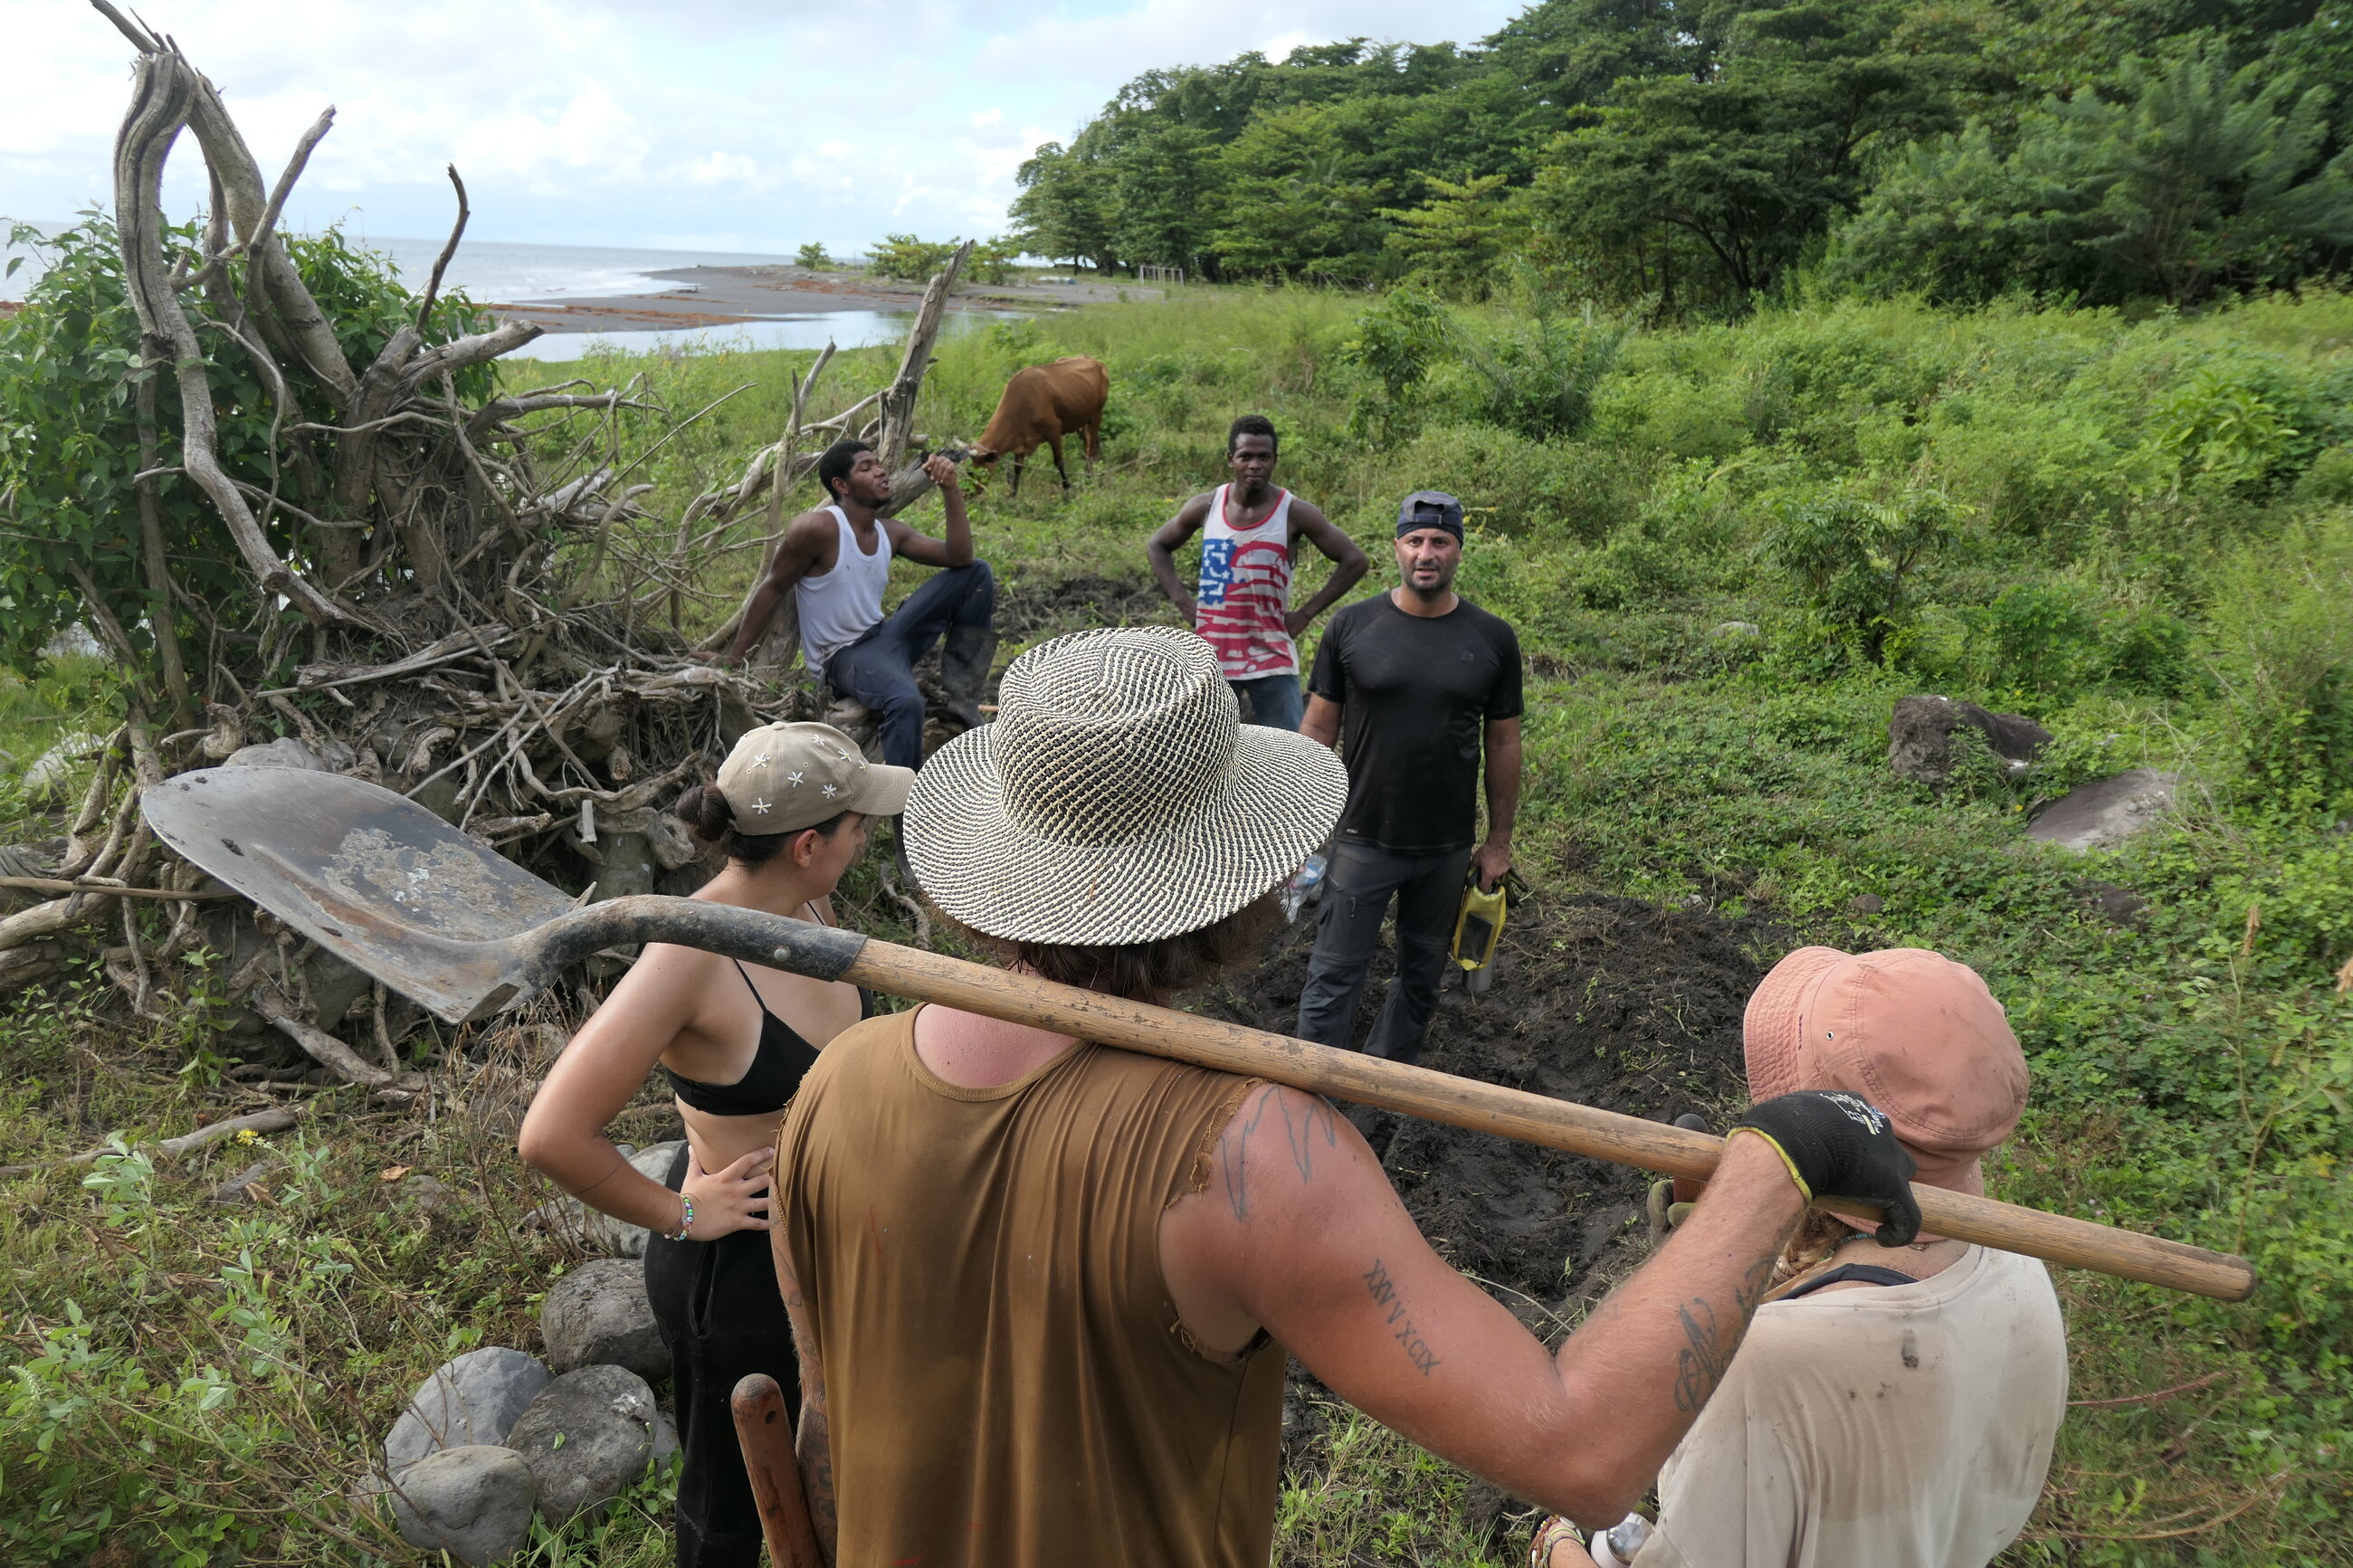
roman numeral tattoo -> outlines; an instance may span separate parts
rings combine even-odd
[[[1415,1325],[1398,1296],[1397,1287],[1381,1261],[1377,1258],[1372,1268],[1361,1276],[1375,1304],[1387,1309],[1385,1323],[1418,1371],[1427,1378],[1441,1362]]]

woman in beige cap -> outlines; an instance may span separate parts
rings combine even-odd
[[[1776,1286],[1716,1394],[1661,1472],[1659,1522],[1632,1563],[1641,1568],[1983,1568],[2018,1535],[2039,1500],[2067,1394],[2064,1325],[2046,1269],[2038,1260],[1922,1233],[1905,1247],[1884,1248],[1835,1215],[1815,1210],[1787,1248]],[[2027,1103],[2028,1067],[2003,1010],[1974,971],[1926,949],[1897,949],[1858,954],[1810,946],[1784,957],[1752,994],[1744,1021],[1745,1058],[1752,1100],[1811,1089],[1859,1095],[1886,1114],[1916,1163],[1915,1182],[1982,1194],[1981,1156],[2010,1135]],[[1588,1559],[1566,1529],[1548,1527],[1535,1542],[1538,1568],[1584,1568]]]
[[[773,1374],[797,1403],[797,1365],[765,1237],[776,1121],[823,1046],[871,1009],[858,988],[744,964],[691,948],[650,943],[557,1061],[520,1130],[521,1155],[592,1208],[652,1232],[645,1255],[648,1294],[673,1360],[677,1416],[683,1453],[678,1507],[679,1561],[686,1568],[751,1567],[761,1550],[761,1531],[726,1402],[736,1381],[752,1371]],[[724,852],[726,865],[694,898],[831,924],[830,894],[866,843],[870,820],[901,812],[914,777],[913,770],[869,763],[848,737],[820,723],[767,725],[743,737],[712,784],[691,789],[672,807],[700,840]],[[688,1137],[663,1184],[632,1167],[603,1132],[657,1066],[670,1081]]]

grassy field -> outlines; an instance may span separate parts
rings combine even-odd
[[[2033,1106],[1990,1181],[1993,1194],[2249,1254],[2263,1276],[2255,1300],[2232,1307],[2063,1272],[2077,1400],[2043,1507],[2006,1563],[2191,1564],[2348,1563],[2353,1249],[2346,1171],[2353,1066],[2353,298],[2322,293],[2185,317],[2000,308],[1971,314],[1827,300],[1728,326],[1628,334],[1527,301],[1419,321],[1357,295],[1190,290],[1173,300],[993,326],[946,343],[918,423],[939,438],[976,435],[1012,368],[1071,352],[1104,358],[1113,386],[1103,466],[1066,496],[1034,465],[1017,501],[995,477],[974,512],[1022,641],[1101,615],[1151,616],[1141,541],[1186,495],[1217,481],[1229,418],[1264,411],[1284,433],[1279,475],[1386,560],[1397,496],[1425,486],[1461,493],[1475,524],[1461,586],[1518,626],[1531,665],[1522,866],[1539,888],[1770,917],[1797,937],[1932,946],[1979,968],[2010,1012],[2036,1075]],[[355,1562],[368,1555],[339,1499],[416,1379],[455,1347],[533,1342],[532,1306],[576,1252],[513,1222],[545,1194],[512,1156],[512,1106],[481,1060],[527,1073],[544,1037],[512,1026],[417,1047],[442,1086],[429,1119],[338,1089],[307,1092],[262,1204],[216,1206],[208,1190],[258,1156],[228,1148],[176,1166],[135,1154],[9,1177],[0,1220],[0,1557],[11,1562]],[[261,1103],[229,1079],[209,1013],[137,1022],[83,975],[7,1013],[0,1159],[30,1163]],[[1288,1563],[1504,1563],[1516,1552],[1463,1477],[1341,1411],[1286,1485],[1278,1555]],[[584,363],[601,384],[638,374],[681,413],[730,395],[646,462],[658,516],[723,478],[780,430],[796,354],[713,354]],[[2058,738],[2023,779],[1970,753],[1942,794],[1894,778],[1883,755],[1890,703],[1926,690],[2034,716]],[[2181,810],[2120,852],[2074,858],[2022,837],[2039,800],[2136,765],[2182,772]],[[70,666],[0,694],[0,744],[22,761],[107,702],[104,670]],[[667,1549],[662,1482],[650,1480],[603,1525],[546,1539],[538,1563],[654,1563]],[[839,360],[815,402],[839,408],[886,380],[896,356],[861,352]],[[1571,435],[1526,390],[1577,378],[1589,406]],[[852,921],[901,934],[862,877]],[[0,799],[21,836],[44,829],[10,784]],[[664,1116],[651,1100],[623,1136],[644,1141]],[[703,609],[715,621],[742,586],[719,581]]]

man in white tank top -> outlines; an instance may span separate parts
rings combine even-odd
[[[944,457],[932,457],[923,471],[940,488],[945,514],[945,539],[926,537],[898,519],[879,515],[891,498],[891,476],[870,443],[845,439],[832,444],[819,458],[816,474],[833,502],[794,518],[723,660],[738,663],[765,635],[786,591],[795,595],[805,662],[811,672],[874,712],[886,763],[913,769],[922,764],[925,706],[913,668],[943,636],[942,683],[951,697],[950,712],[968,728],[976,728],[995,647],[993,574],[976,555],[955,465]],[[941,569],[886,616],[881,605],[894,555]]]
[[[1262,416],[1243,416],[1230,426],[1228,457],[1233,481],[1191,499],[1149,539],[1147,555],[1159,585],[1217,653],[1221,672],[1258,724],[1296,731],[1303,715],[1295,637],[1363,577],[1368,566],[1365,552],[1313,505],[1271,484],[1278,443],[1273,425]],[[1330,579],[1308,603],[1293,611],[1289,601],[1297,540],[1304,535],[1335,564]],[[1187,592],[1178,575],[1173,553],[1198,531],[1204,535],[1196,592]]]

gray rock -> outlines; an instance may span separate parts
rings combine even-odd
[[[2038,815],[2026,832],[2030,838],[2076,852],[2111,847],[2155,825],[2173,810],[2179,773],[2137,769],[2074,789]]]
[[[560,1374],[585,1366],[606,1364],[622,1366],[651,1382],[669,1377],[672,1364],[647,1296],[643,1261],[638,1258],[592,1259],[561,1279],[548,1291],[541,1311],[541,1327],[550,1363]]]
[[[82,731],[66,735],[46,751],[25,770],[20,784],[28,805],[42,805],[62,801],[71,791],[75,771],[81,761],[101,744],[100,738]]]
[[[587,1208],[577,1199],[567,1195],[550,1201],[523,1216],[523,1228],[547,1228],[560,1235],[575,1236],[587,1249],[617,1258],[642,1258],[649,1233],[644,1228]],[[667,1183],[670,1163],[683,1141],[670,1140],[626,1155],[632,1167],[657,1183]]]
[[[469,1352],[444,1364],[419,1386],[385,1441],[386,1461],[395,1474],[438,1450],[506,1442],[518,1419],[551,1382],[551,1372],[535,1357],[512,1348],[490,1347]]]
[[[665,1464],[674,1456],[681,1451],[682,1444],[675,1423],[669,1412],[660,1412],[658,1415],[653,1433],[653,1465],[658,1468]]]
[[[398,1471],[389,1489],[394,1520],[405,1542],[423,1551],[446,1550],[460,1563],[478,1568],[508,1561],[527,1541],[539,1495],[540,1480],[522,1454],[503,1447],[471,1445],[444,1449]]]
[[[1757,623],[1735,620],[1719,624],[1713,628],[1715,635],[1727,637],[1750,637],[1761,636],[1761,628]]]
[[[564,1523],[583,1513],[601,1513],[607,1503],[651,1464],[655,1452],[654,1427],[659,1414],[652,1391],[643,1379],[620,1366],[588,1366],[560,1376],[548,1385],[518,1421],[508,1440],[539,1478],[539,1508],[552,1523]]]
[[[282,737],[268,742],[244,746],[232,753],[224,765],[230,767],[255,767],[315,771],[327,771],[321,759],[301,742],[291,737]]]
[[[2122,929],[2137,929],[2143,924],[2148,900],[2131,889],[2103,882],[2091,882],[2078,889],[2096,913],[2110,925]]]
[[[273,1158],[267,1158],[255,1163],[215,1188],[209,1199],[216,1205],[227,1206],[250,1202],[253,1198],[252,1187],[278,1167],[279,1162]]]
[[[1973,703],[1958,702],[1938,696],[1908,696],[1895,701],[1889,727],[1889,764],[1899,776],[1941,788],[1948,780],[1952,764],[1949,736],[1959,728],[1975,728],[1982,733],[1989,746],[2014,772],[2022,772],[2052,736],[2040,725],[2021,716],[1994,713]]]
[[[402,1206],[416,1209],[428,1215],[453,1209],[462,1202],[461,1198],[438,1179],[427,1174],[412,1174],[396,1184],[393,1190],[394,1200]]]
[[[1856,896],[1849,900],[1847,907],[1850,912],[1866,915],[1877,914],[1884,910],[1885,900],[1878,895],[1865,893]]]

